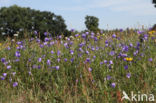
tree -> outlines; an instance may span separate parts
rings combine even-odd
[[[154,3],[156,8],[156,0],[153,0],[153,5]]]
[[[96,32],[98,29],[99,31],[98,27],[99,23],[98,24],[99,20],[98,18],[93,16],[88,16],[88,14],[85,18],[85,23],[86,27],[88,30]]]
[[[2,7],[0,10],[0,34],[7,35],[9,35],[11,37],[17,32],[21,33],[20,34],[20,37],[23,37],[24,32],[26,31],[30,33],[31,32],[36,31],[40,32],[41,37],[44,37],[44,32],[49,32],[54,35],[53,36],[58,34],[63,33],[66,31],[66,25],[64,19],[60,16],[58,16],[53,13],[45,11],[42,12],[38,10],[34,10],[29,8],[23,8],[16,5],[14,5],[7,8],[6,7]]]

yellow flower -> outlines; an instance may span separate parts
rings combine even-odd
[[[130,57],[128,57],[130,58],[126,57],[125,60],[128,61],[132,61],[134,59]]]
[[[1,46],[2,46],[1,42],[0,45]]]
[[[151,31],[147,32],[151,35],[154,35],[152,34],[156,33],[156,31],[152,30],[154,31]]]

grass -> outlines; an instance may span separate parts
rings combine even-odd
[[[0,103],[120,103],[118,102],[128,103],[129,101],[125,100],[121,101],[122,95],[123,97],[122,91],[126,91],[129,96],[132,90],[134,92],[137,94],[138,92],[146,94],[151,94],[156,95],[156,54],[156,44],[155,40],[156,36],[154,31],[152,34],[145,30],[144,33],[139,34],[135,31],[131,30],[130,32],[119,32],[115,33],[117,37],[112,37],[113,32],[108,33],[103,35],[104,34],[92,34],[75,36],[75,34],[69,38],[60,37],[54,38],[48,37],[46,42],[39,41],[38,39],[27,39],[20,41],[12,42],[8,40],[2,43],[1,42],[0,58],[6,58],[0,61],[0,78],[1,76],[0,85]],[[140,42],[140,37],[144,38],[144,42]],[[14,87],[13,83],[17,82],[18,85]],[[132,58],[132,60],[127,61],[126,58]],[[7,66],[11,66],[11,68],[7,70]],[[8,73],[5,77],[3,73]],[[41,61],[37,60],[41,57]],[[149,35],[147,38],[145,34]],[[15,55],[16,53],[21,55]],[[130,76],[127,76],[129,72]],[[126,67],[127,65],[128,69]]]

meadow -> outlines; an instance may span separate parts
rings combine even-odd
[[[135,92],[136,94],[140,93],[152,94],[156,96],[156,31],[140,30],[131,30],[129,31],[111,32],[103,33],[101,32],[97,33],[89,32],[85,32],[81,34],[72,33],[72,36],[68,37],[61,35],[57,37],[53,37],[49,36],[49,33],[45,33],[46,39],[43,41],[36,37],[39,35],[36,31],[34,34],[34,38],[32,38],[21,40],[15,39],[14,41],[10,39],[0,43],[0,103],[127,103],[131,102],[127,100],[121,101],[123,91],[130,95],[131,91]]]

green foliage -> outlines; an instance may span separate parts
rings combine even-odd
[[[85,19],[85,24],[88,30],[96,32],[98,29],[98,28],[99,22],[98,24],[99,20],[97,17],[91,16],[86,16]]]
[[[63,33],[66,31],[66,25],[64,19],[60,16],[58,16],[53,13],[45,11],[41,12],[42,11],[35,10],[28,8],[24,8],[14,5],[13,6],[6,8],[7,7],[2,7],[0,10],[0,34],[10,35],[8,36],[12,37],[15,33],[19,32],[20,33],[20,37],[22,37],[24,36],[24,32],[26,31],[30,33],[34,31],[35,30],[39,32],[42,37],[44,32],[49,32],[53,34],[53,36],[58,34]]]

